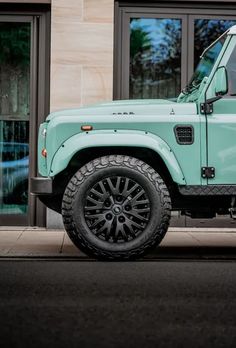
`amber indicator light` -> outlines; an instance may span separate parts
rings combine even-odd
[[[81,125],[81,130],[84,131],[89,131],[93,130],[93,127],[90,125],[83,125],[82,127]]]
[[[41,153],[43,157],[45,157],[46,159],[47,155],[47,151],[44,147],[44,149],[42,149]]]

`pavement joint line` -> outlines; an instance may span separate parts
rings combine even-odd
[[[195,237],[193,232],[188,232],[189,235],[201,246],[202,245],[200,240],[196,237]]]
[[[17,239],[17,241],[21,238],[24,232],[23,230],[19,235]]]
[[[64,232],[62,240],[62,242],[59,252],[59,254],[62,254],[63,249],[65,240],[65,232]]]
[[[12,253],[11,252],[13,248],[14,250],[14,247],[19,243],[17,243],[22,236],[24,232],[24,229],[23,232],[22,230],[16,240],[11,247],[7,250],[6,254]]]

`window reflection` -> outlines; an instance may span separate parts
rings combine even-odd
[[[129,96],[131,99],[146,98],[172,98],[177,96],[180,90],[181,78],[181,19],[133,18],[130,23],[130,85]]]
[[[216,43],[215,41],[215,44],[205,51],[203,56],[202,57],[195,70],[189,85],[191,88],[191,86],[195,87],[199,85],[202,81],[204,77],[208,77],[209,76],[216,61],[222,48],[227,36],[226,34],[222,36],[224,37],[220,37]]]
[[[236,48],[234,48],[226,65],[228,82],[228,95],[231,96],[235,97],[236,95]]]
[[[194,22],[194,67],[195,69],[199,61],[199,58],[205,49],[228,29],[232,26],[236,24],[236,20],[230,20],[210,19],[196,19]]]
[[[30,92],[30,37],[31,27],[30,23],[1,22],[0,25],[0,44],[1,48],[0,57],[0,96],[1,100],[0,107],[0,214],[26,214],[28,209],[28,178],[29,156],[29,124]]]

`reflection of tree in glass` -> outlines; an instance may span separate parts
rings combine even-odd
[[[141,98],[141,95],[142,84],[139,82],[144,80],[144,72],[146,63],[144,58],[147,57],[151,54],[149,52],[151,48],[151,41],[146,32],[141,28],[131,28],[130,41],[130,91],[131,99],[135,92],[134,89],[135,85],[139,86],[138,95],[139,93]]]
[[[30,28],[29,24],[9,23],[0,23],[0,48],[1,46],[0,55],[0,63],[7,63],[12,66],[17,66],[22,65],[24,66],[29,64],[30,54]]]
[[[130,51],[130,98],[159,98],[174,97],[179,93],[180,87],[181,44],[181,24],[180,20],[166,19],[132,19],[131,24]]]
[[[198,64],[200,55],[202,54],[204,49],[206,48],[230,27],[236,24],[236,21],[230,20],[223,20],[211,19],[213,20],[205,19],[198,19],[194,21],[194,68]]]
[[[29,110],[30,84],[30,45],[31,27],[30,23],[0,22],[0,44],[1,45],[0,56],[0,113],[5,120],[17,120],[22,121],[28,119]]]

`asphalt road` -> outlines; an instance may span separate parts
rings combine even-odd
[[[175,348],[214,347],[236,347],[236,262],[208,261],[155,261],[116,263],[62,261],[0,261],[0,347],[24,347],[61,347],[65,348],[94,347],[145,347],[171,347]]]

